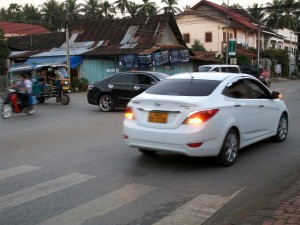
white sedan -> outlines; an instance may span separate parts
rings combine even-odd
[[[231,166],[236,160],[239,149],[267,138],[271,138],[277,142],[282,142],[287,138],[289,117],[288,109],[284,101],[280,99],[280,93],[269,89],[257,79],[250,75],[244,74],[218,73],[207,72],[209,73],[185,73],[174,75],[160,82],[134,98],[128,103],[123,124],[124,142],[131,147],[135,147],[145,154],[154,154],[158,152],[172,152],[197,157],[215,156],[219,163],[225,166]]]

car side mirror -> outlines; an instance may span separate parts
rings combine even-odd
[[[277,99],[282,97],[282,95],[277,91],[272,91],[272,93],[271,94],[273,99]]]

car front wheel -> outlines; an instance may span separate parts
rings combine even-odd
[[[114,103],[113,98],[109,95],[104,95],[100,97],[99,103],[99,107],[101,111],[105,112],[109,112],[114,110]]]
[[[233,165],[236,160],[238,154],[239,146],[239,139],[237,131],[234,129],[230,129],[227,134],[224,141],[219,154],[217,157],[217,161],[220,165],[225,166],[229,166]]]
[[[276,135],[272,137],[272,140],[276,142],[282,142],[286,139],[288,132],[288,122],[287,115],[283,114],[280,119],[278,124],[277,131]]]

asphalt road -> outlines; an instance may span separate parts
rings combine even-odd
[[[65,106],[55,103],[55,98],[38,105],[38,112],[32,116],[22,114],[14,115],[9,119],[0,121],[0,225],[66,224],[71,225],[81,224],[88,225],[165,225],[173,224],[204,225],[240,224],[243,218],[280,191],[300,175],[300,141],[299,137],[300,109],[300,81],[285,81],[271,84],[273,89],[281,91],[288,104],[291,116],[289,135],[285,142],[279,144],[266,140],[241,150],[238,160],[234,166],[227,168],[219,167],[210,158],[191,158],[177,155],[161,154],[155,157],[147,157],[141,154],[137,150],[126,147],[123,142],[122,126],[123,112],[103,113],[95,106],[88,105],[84,94],[71,94],[71,105]]]

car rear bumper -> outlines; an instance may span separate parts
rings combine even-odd
[[[130,147],[134,147],[142,149],[152,150],[160,152],[169,152],[187,155],[188,156],[200,157],[205,156],[214,156],[218,155],[224,139],[226,132],[219,130],[209,130],[202,125],[197,127],[195,126],[183,125],[176,129],[155,129],[138,126],[136,123],[129,121],[125,120],[123,128],[124,136],[124,140],[126,144]],[[190,147],[186,144],[199,143],[202,142],[202,145],[199,147]]]

